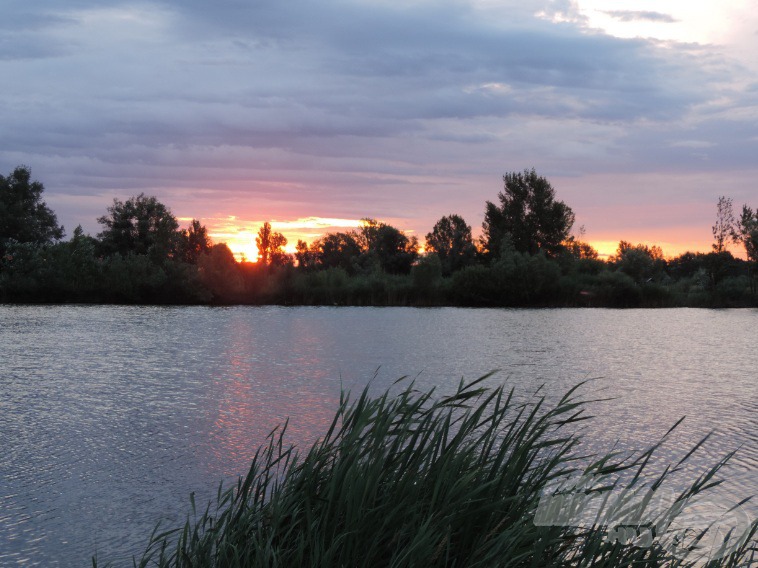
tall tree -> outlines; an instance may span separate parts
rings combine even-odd
[[[287,240],[281,233],[273,231],[270,222],[265,222],[259,230],[256,240],[256,244],[258,249],[258,260],[262,265],[267,266],[280,265],[286,262],[288,255],[284,252],[283,247],[287,244]]]
[[[735,225],[735,229],[733,237],[736,242],[740,242],[744,246],[746,253],[748,259],[754,262],[758,262],[758,208],[755,212],[749,207],[744,204],[739,221]]]
[[[720,253],[727,251],[727,244],[729,240],[734,238],[736,227],[732,204],[732,199],[724,196],[719,196],[717,204],[717,217],[716,222],[712,227],[712,232],[714,239],[712,246],[714,252]]]
[[[7,242],[13,240],[22,243],[48,244],[63,238],[64,234],[64,228],[58,225],[56,215],[41,198],[44,188],[43,184],[38,181],[31,181],[31,170],[24,166],[18,166],[6,177],[0,175],[0,253],[2,253]]]
[[[473,243],[471,227],[458,215],[452,214],[441,218],[434,226],[431,232],[426,235],[426,251],[437,255],[441,262],[443,274],[447,275],[472,263],[477,252]]]
[[[188,228],[181,231],[181,238],[183,253],[183,260],[191,264],[196,264],[198,259],[202,254],[206,254],[210,251],[212,244],[207,232],[207,228],[200,223],[200,221],[193,219]]]
[[[516,251],[533,255],[541,251],[550,256],[554,256],[562,250],[562,244],[568,237],[575,218],[574,214],[570,207],[563,202],[555,200],[555,191],[546,178],[538,175],[533,169],[518,173],[514,172],[503,175],[504,190],[498,194],[499,206],[487,200],[483,225],[482,243],[489,258],[498,258],[504,237],[508,234]]]
[[[154,260],[161,260],[177,257],[180,249],[181,235],[178,222],[168,208],[154,197],[148,197],[143,193],[124,202],[114,198],[113,205],[107,208],[108,213],[97,220],[105,229],[98,235],[101,240],[101,245],[105,253],[125,255],[129,254],[148,255]]]

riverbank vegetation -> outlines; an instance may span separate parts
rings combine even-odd
[[[700,526],[688,526],[696,517],[677,523],[693,503],[720,483],[716,478],[729,455],[688,484],[679,479],[685,467],[700,443],[675,466],[651,474],[660,444],[634,455],[589,456],[583,448],[577,426],[587,421],[588,401],[580,396],[581,386],[570,391],[553,406],[536,396],[526,403],[516,402],[513,391],[486,387],[486,375],[446,397],[416,390],[412,383],[373,397],[365,389],[355,401],[344,392],[330,428],[306,451],[301,452],[285,443],[286,426],[271,433],[267,444],[258,449],[248,474],[229,490],[219,489],[216,503],[198,511],[195,502],[184,526],[163,531],[157,527],[136,566],[182,567],[363,566],[443,566],[488,567],[627,566],[656,567],[699,566],[710,557],[709,567],[752,565],[758,561],[757,522],[716,524],[717,537]],[[671,503],[647,496],[649,491],[672,496]]]
[[[758,212],[745,205],[736,217],[730,199],[723,197],[718,201],[713,250],[665,258],[660,247],[620,241],[616,254],[604,260],[583,238],[583,230],[573,236],[574,212],[557,198],[551,184],[533,170],[506,174],[496,202],[486,202],[481,237],[474,239],[471,227],[458,214],[443,215],[426,236],[423,255],[417,238],[378,220],[365,218],[359,230],[329,233],[310,243],[298,241],[295,254],[285,253],[286,238],[265,222],[257,237],[258,262],[238,262],[225,243],[212,243],[204,226],[196,219],[183,229],[167,207],[154,197],[142,195],[115,201],[98,220],[103,230],[94,238],[77,227],[67,242],[54,214],[42,200],[43,185],[32,179],[30,169],[20,166],[8,176],[0,176],[0,302],[204,304],[365,305],[459,306],[730,307],[758,306]],[[746,260],[734,257],[727,249],[729,242],[745,248]]]

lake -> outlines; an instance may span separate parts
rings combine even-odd
[[[665,459],[680,457],[708,431],[716,431],[696,462],[709,465],[729,450],[741,448],[725,473],[733,502],[758,490],[758,310],[632,310],[564,309],[527,310],[435,308],[228,307],[18,306],[0,305],[0,566],[86,566],[95,553],[100,560],[131,566],[131,554],[140,554],[157,521],[174,525],[188,513],[190,491],[201,504],[214,496],[221,480],[229,482],[247,471],[253,453],[271,429],[290,416],[289,440],[305,446],[324,431],[336,408],[341,388],[383,390],[401,376],[414,377],[420,389],[434,386],[447,393],[462,379],[474,379],[491,370],[499,370],[490,383],[508,382],[524,400],[543,384],[545,395],[553,401],[583,379],[596,378],[582,389],[588,398],[614,398],[591,406],[595,417],[585,434],[592,449],[642,448],[655,441],[682,416],[688,417],[662,452]]]

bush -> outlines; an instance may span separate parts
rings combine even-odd
[[[485,306],[498,305],[502,294],[502,287],[496,276],[495,271],[491,268],[479,265],[474,265],[462,269],[452,275],[451,293],[458,303],[468,306]]]
[[[596,280],[592,292],[600,304],[605,306],[630,308],[639,306],[642,301],[642,291],[632,278],[626,274],[621,272],[604,272],[599,275]]]
[[[644,306],[658,308],[670,306],[675,303],[673,295],[666,286],[654,283],[648,283],[641,286],[642,302]]]
[[[442,276],[442,263],[438,255],[432,253],[420,259],[416,265],[411,268],[411,276],[414,288],[420,293],[428,293],[437,285]]]
[[[129,254],[124,256],[116,255],[105,258],[103,264],[103,279],[104,287],[110,300],[119,303],[150,303],[156,297],[160,295],[160,291],[167,281],[167,276],[164,270],[160,265],[156,264],[146,255],[139,255]]]
[[[751,304],[750,291],[750,279],[746,276],[739,276],[737,277],[728,277],[715,285],[714,295],[717,305],[732,307],[747,305]]]
[[[607,269],[607,264],[603,260],[592,258],[582,258],[574,261],[574,267],[576,272],[580,274],[598,275]]]

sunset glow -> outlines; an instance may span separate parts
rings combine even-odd
[[[663,251],[665,258],[674,258],[686,252],[699,251],[707,251],[706,247],[710,244],[708,243],[687,243],[637,239],[620,239],[630,242],[635,245],[640,244],[650,247],[655,246],[659,246]],[[614,240],[596,241],[590,240],[589,244],[597,250],[601,259],[608,259],[615,256],[617,252],[619,244],[619,240]]]
[[[258,249],[256,245],[256,239],[259,230],[265,221],[240,219],[230,215],[227,219],[217,218],[205,220],[210,236],[214,243],[226,243],[239,261],[256,262],[258,257]],[[297,240],[302,240],[309,244],[324,234],[330,232],[351,230],[360,227],[360,220],[331,218],[306,217],[287,221],[269,220],[273,230],[282,233],[287,239],[287,244],[284,248],[285,252],[292,254],[296,251]]]
[[[116,1],[106,8],[90,0],[73,5],[53,0],[43,3],[11,4],[0,49],[0,70],[14,79],[0,92],[0,172],[25,163],[45,185],[46,199],[70,235],[79,223],[92,236],[102,230],[96,221],[113,201],[144,193],[161,199],[178,218],[203,220],[215,242],[227,242],[238,258],[256,259],[255,233],[266,219],[287,237],[290,252],[299,238],[309,242],[328,231],[354,229],[362,216],[381,219],[422,239],[442,215],[457,213],[479,232],[486,200],[496,200],[503,173],[533,168],[549,179],[605,255],[621,240],[659,244],[669,256],[685,250],[709,251],[716,200],[723,194],[755,207],[758,145],[757,59],[758,13],[744,0],[705,2],[634,0],[569,2],[480,0],[400,3],[383,1],[277,4],[237,3],[221,6]]]
[[[648,246],[660,246],[666,258],[673,258],[687,252],[708,252],[710,248],[710,241],[706,239],[688,239],[675,233],[667,235],[662,234],[659,239],[652,239],[632,233],[616,240],[611,236],[605,239],[587,239],[588,243],[597,250],[601,259],[609,259],[616,254],[620,240]],[[271,223],[273,229],[283,234],[287,238],[286,253],[295,254],[296,244],[299,239],[310,244],[328,232],[353,230],[359,226],[360,220],[312,219],[289,221],[275,221]],[[230,219],[227,224],[209,225],[209,233],[214,243],[226,243],[238,261],[257,262],[258,252],[256,241],[257,232],[263,222],[254,221],[237,226],[233,224],[235,220]],[[730,245],[729,249],[737,258],[744,258],[744,251],[735,245]],[[424,240],[422,237],[419,241],[419,254],[426,253]],[[480,234],[482,230],[474,230],[475,240]],[[242,227],[254,227],[249,229]]]

